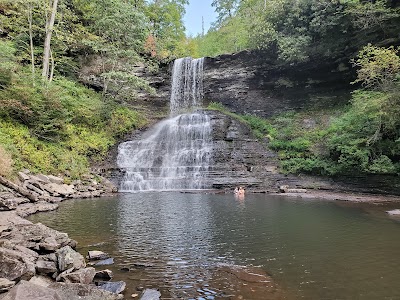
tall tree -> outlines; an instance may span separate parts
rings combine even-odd
[[[51,8],[51,10],[50,19],[46,19],[46,33],[44,45],[43,61],[42,76],[45,80],[51,80],[54,68],[54,59],[52,58],[51,47],[51,39],[57,11],[58,3],[59,0],[50,0],[49,4],[49,8]],[[52,59],[53,65],[52,70],[50,70],[50,59]],[[47,9],[46,11],[46,17],[47,15]]]

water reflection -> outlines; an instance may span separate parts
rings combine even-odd
[[[242,296],[246,299],[265,299],[265,294],[251,294],[251,289],[245,295],[244,285],[233,283],[227,273],[221,273],[220,265],[261,266],[265,271],[273,275],[274,281],[284,289],[287,299],[400,299],[399,281],[400,223],[387,217],[384,208],[371,205],[345,207],[333,203],[247,194],[245,199],[235,198],[232,194],[222,195],[200,195],[173,193],[144,193],[122,195],[115,199],[81,200],[65,202],[60,210],[34,216],[33,221],[40,221],[59,230],[67,232],[81,244],[79,249],[82,253],[93,248],[92,244],[106,242],[95,247],[113,255],[116,263],[111,268],[116,274],[115,280],[126,280],[128,285],[128,293],[135,291],[136,287],[159,287],[164,298],[185,299],[210,296],[216,296],[201,294],[198,290],[209,293],[204,289],[210,289],[221,296],[233,295],[232,299]],[[119,271],[123,267],[127,267],[130,272]]]

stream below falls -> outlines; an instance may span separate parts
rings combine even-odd
[[[115,274],[114,280],[124,280],[127,284],[126,298],[137,292],[137,288],[155,287],[160,289],[163,299],[372,299],[400,299],[400,238],[400,219],[390,218],[384,211],[398,207],[393,204],[378,205],[286,198],[280,196],[259,194],[248,194],[244,200],[238,200],[232,195],[193,194],[174,192],[149,192],[147,193],[121,194],[113,198],[86,200],[71,200],[62,203],[57,211],[42,213],[30,217],[30,221],[39,222],[66,233],[79,242],[78,249],[84,256],[89,249],[108,252],[115,260],[114,265],[103,267],[113,270]],[[268,295],[246,283],[232,283],[228,277],[216,280],[215,269],[222,265],[257,266],[272,276],[273,280],[283,292],[284,298],[279,295]],[[131,271],[121,271],[127,267]]]

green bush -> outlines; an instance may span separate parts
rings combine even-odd
[[[100,94],[66,78],[58,77],[52,82],[45,85],[38,76],[33,76],[29,69],[18,65],[14,61],[12,80],[6,82],[0,89],[0,144],[12,157],[15,170],[27,168],[34,172],[57,173],[64,173],[74,177],[86,172],[90,161],[98,160],[105,156],[110,146],[114,144],[119,137],[133,129],[145,125],[146,119],[133,110],[118,106],[114,103],[104,102]],[[0,60],[0,69],[6,69],[10,66],[9,62],[15,60],[12,56],[12,44],[7,44],[9,56],[9,60]],[[5,43],[0,43],[0,49],[5,47]]]

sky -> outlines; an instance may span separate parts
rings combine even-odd
[[[184,17],[184,22],[186,29],[186,34],[194,36],[202,32],[202,15],[204,18],[204,27],[206,33],[210,27],[212,22],[214,22],[216,18],[216,14],[213,7],[211,6],[212,0],[190,0],[188,6],[186,6],[186,13]]]

